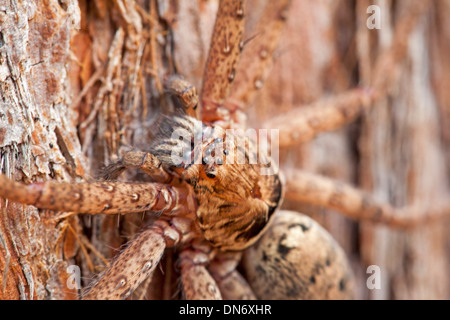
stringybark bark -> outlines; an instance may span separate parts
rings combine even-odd
[[[148,0],[126,0],[0,1],[0,171],[13,179],[29,183],[42,180],[77,181],[94,179],[101,167],[113,161],[132,146],[145,147],[151,137],[151,129],[158,114],[170,112],[170,105],[163,97],[162,78],[177,71],[200,88],[218,1]],[[322,134],[311,143],[280,152],[282,168],[301,168],[354,184],[395,205],[426,204],[448,195],[450,152],[450,99],[448,87],[450,71],[450,0],[434,0],[409,37],[406,56],[401,62],[398,77],[386,96],[356,122],[335,132]],[[282,112],[343,91],[366,81],[378,53],[391,44],[394,27],[411,1],[326,0],[316,1],[294,0],[269,79],[248,111],[249,125],[258,128],[267,119]],[[119,248],[149,221],[140,215],[108,217],[75,216],[54,220],[54,213],[0,200],[0,299],[74,299],[79,292],[74,286],[70,266],[80,267],[83,287],[117,253]],[[336,213],[285,202],[285,207],[309,214],[329,230],[349,255],[357,277],[358,298],[385,299],[433,298],[446,299],[450,297],[448,220],[410,231],[395,231],[388,228],[352,222]],[[164,270],[156,273],[150,285],[132,297],[168,298],[179,297],[174,257],[169,249],[162,264]],[[258,33],[253,29],[266,1],[248,0],[247,5],[246,40]],[[382,10],[382,29],[367,30],[367,6],[377,4]],[[381,269],[381,290],[368,290],[366,268],[375,264]],[[132,170],[124,179],[146,179]]]

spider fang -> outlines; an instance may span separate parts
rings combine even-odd
[[[168,192],[165,190],[161,190],[161,192],[163,196],[164,200],[166,203],[167,204],[171,203],[171,198],[169,196]]]

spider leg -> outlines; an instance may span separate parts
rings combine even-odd
[[[333,98],[318,101],[311,105],[300,108],[296,108],[286,113],[271,119],[264,124],[264,127],[268,129],[279,129],[279,147],[287,147],[312,140],[318,134],[322,132],[335,130],[355,120],[361,113],[361,111],[367,108],[371,105],[372,97],[372,91],[369,89],[352,89]]]
[[[300,170],[296,170],[286,175],[287,179],[285,195],[286,199],[297,201],[338,211],[351,219],[374,222],[397,228],[405,228],[417,226],[424,223],[436,220],[445,216],[450,216],[450,201],[445,201],[431,205],[429,208],[419,207],[413,207],[395,208],[388,204],[378,202],[369,195],[362,192],[356,188],[346,184],[321,176],[312,174]]]
[[[168,93],[172,94],[177,98],[187,115],[199,119],[199,117],[197,113],[197,109],[199,100],[196,89],[192,84],[179,75],[172,75],[167,78],[164,84],[164,86]]]
[[[138,286],[152,275],[162,256],[166,247],[170,247],[182,243],[190,238],[191,234],[189,232],[190,223],[187,219],[177,218],[173,218],[170,225],[167,221],[157,220],[151,227],[140,234],[130,244],[112,263],[108,269],[100,275],[98,279],[82,298],[89,300],[109,300],[126,299]]]
[[[242,253],[240,252],[226,252],[216,256],[209,266],[209,270],[216,282],[224,299],[229,300],[256,300],[256,297],[251,288],[245,279],[236,269],[241,259]]]
[[[123,158],[115,163],[111,164],[104,169],[103,170],[103,178],[106,180],[112,180],[117,179],[119,175],[129,168],[138,168],[150,175],[155,182],[165,183],[169,183],[172,178],[163,168],[161,163],[156,156],[150,153],[138,151],[134,151],[132,152],[128,152],[124,154]]]
[[[239,63],[235,78],[230,95],[225,104],[225,108],[229,109],[231,113],[242,110],[252,102],[255,96],[262,87],[267,77],[273,62],[273,54],[278,45],[281,34],[287,19],[287,14],[292,0],[280,0],[278,1],[269,1],[259,19],[258,25],[255,27],[255,31],[253,37],[246,41]]]
[[[280,146],[285,147],[312,140],[316,135],[322,132],[334,130],[353,121],[365,110],[373,106],[375,102],[384,97],[396,79],[398,66],[406,54],[409,36],[418,24],[419,19],[429,7],[430,1],[414,1],[397,25],[392,45],[382,52],[375,62],[373,70],[369,78],[363,81],[369,89],[352,89],[339,95],[335,98],[316,102],[308,107],[293,109],[285,114],[265,122],[265,127],[269,129],[280,129]]]
[[[10,180],[5,175],[0,175],[0,196],[12,201],[35,206],[41,209],[48,209],[58,211],[70,211],[81,213],[100,214],[98,213],[110,214],[151,211],[169,214],[176,212],[183,213],[194,212],[196,205],[196,200],[188,188],[178,187],[155,183],[98,182],[90,183],[60,183],[49,181],[42,183],[35,183],[28,185]]]
[[[215,24],[209,53],[205,68],[201,96],[201,117],[204,122],[212,122],[218,120],[228,120],[229,116],[224,108],[220,107],[228,96],[233,81],[235,77],[236,69],[242,47],[242,39],[244,27],[244,1],[240,0],[221,0],[219,6]]]
[[[187,300],[221,300],[222,296],[219,287],[205,266],[209,263],[210,258],[208,254],[194,249],[187,249],[180,253],[181,281],[184,295]]]

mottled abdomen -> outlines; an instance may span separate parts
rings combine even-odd
[[[276,300],[299,299],[303,300],[324,299],[352,299],[354,295],[353,275],[344,252],[328,232],[312,219],[299,213],[288,211],[278,211],[275,216],[273,222],[268,230],[255,245],[247,250],[244,256],[244,264],[247,278],[256,295],[260,299],[272,299]]]

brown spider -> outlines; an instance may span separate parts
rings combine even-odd
[[[163,119],[148,151],[131,151],[124,153],[122,158],[106,167],[104,174],[105,181],[115,179],[128,168],[138,168],[150,176],[151,182],[132,183],[103,181],[73,184],[48,182],[24,185],[0,176],[0,195],[12,201],[57,211],[97,214],[113,214],[151,211],[161,214],[147,229],[139,234],[89,287],[83,298],[90,299],[125,299],[153,274],[166,249],[175,246],[178,255],[183,293],[187,299],[300,298],[351,298],[353,294],[352,272],[343,252],[327,232],[311,219],[294,212],[276,211],[280,206],[283,192],[288,199],[337,210],[357,220],[367,220],[395,227],[407,227],[429,219],[435,219],[449,212],[449,203],[438,204],[427,210],[420,208],[395,209],[388,205],[379,203],[357,189],[320,176],[298,171],[287,173],[284,187],[277,171],[270,175],[261,175],[259,170],[274,161],[258,158],[259,162],[251,165],[249,156],[261,153],[255,141],[248,139],[243,150],[237,147],[238,135],[226,135],[226,129],[246,126],[244,111],[264,82],[285,20],[290,1],[270,1],[262,14],[260,33],[248,42],[243,39],[245,8],[244,1],[222,0],[219,7],[200,97],[189,83],[179,77],[168,77],[165,82],[166,90],[176,96],[186,115],[169,116]],[[296,110],[267,122],[265,128],[280,129],[280,146],[284,147],[310,140],[319,133],[335,129],[354,120],[361,112],[383,96],[391,79],[387,71],[403,56],[406,49],[404,42],[397,41],[380,59],[368,89],[358,88],[309,109]],[[398,26],[398,40],[409,34],[417,18],[427,6],[415,4]],[[236,269],[246,248],[243,263],[249,284]],[[182,129],[189,139],[174,140],[173,132]],[[234,161],[240,156],[247,159],[243,165]],[[174,162],[173,154],[181,156],[182,162]],[[201,144],[193,143],[197,135]]]

